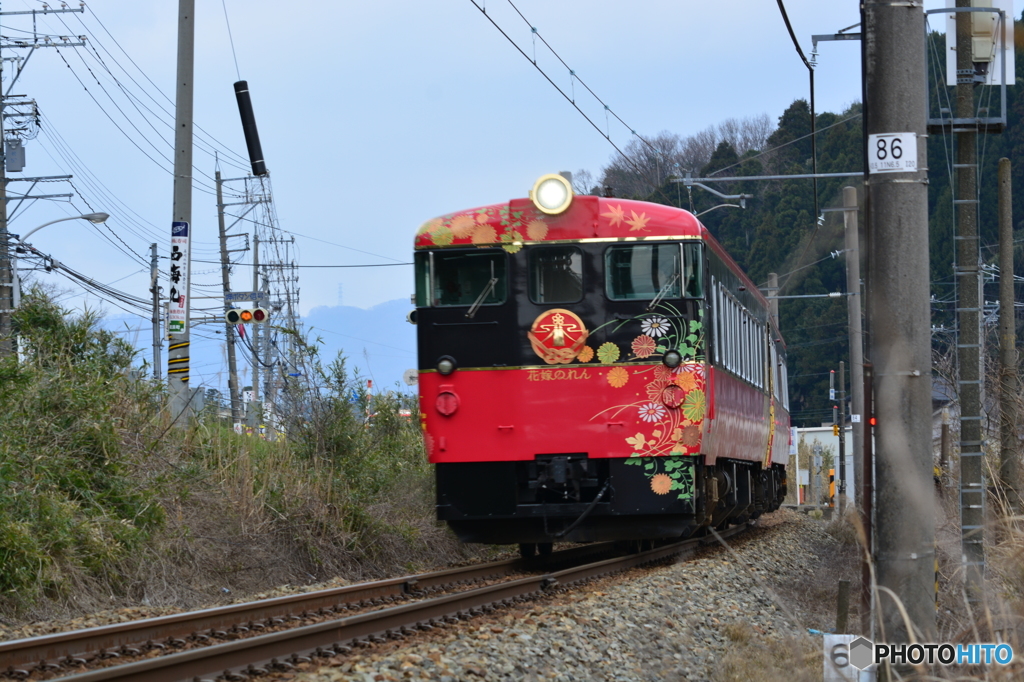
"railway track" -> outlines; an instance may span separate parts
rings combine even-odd
[[[106,666],[60,678],[66,682],[84,682],[143,679],[155,682],[187,680],[247,680],[270,672],[291,670],[299,663],[351,652],[353,647],[398,639],[578,585],[595,578],[642,566],[690,555],[710,538],[697,538],[629,555],[584,562],[589,558],[612,552],[612,542],[575,548],[532,560],[513,559],[145,620],[0,643],[0,677],[23,679],[40,673],[49,678],[85,666]],[[725,539],[743,531],[751,524],[743,524],[718,534]],[[118,665],[121,658],[133,659]]]

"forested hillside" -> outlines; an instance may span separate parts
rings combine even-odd
[[[845,266],[843,237],[842,213],[821,213],[821,208],[841,206],[842,187],[855,186],[863,199],[861,177],[820,179],[817,183],[817,214],[812,180],[716,182],[708,185],[725,194],[753,194],[745,209],[719,208],[701,216],[701,220],[759,286],[766,286],[768,273],[778,272],[783,295],[820,294],[845,290]],[[700,188],[689,190],[676,179],[689,169],[695,177],[724,177],[812,173],[810,109],[806,100],[798,99],[780,116],[774,129],[764,118],[732,120],[686,138],[663,131],[647,145],[636,139],[626,149],[627,158],[618,157],[602,170],[600,186],[611,186],[615,193],[702,212],[725,202]],[[791,404],[794,425],[808,426],[831,420],[831,403],[828,399],[829,374],[844,359],[849,364],[846,298],[805,298],[780,301],[780,322],[788,344]],[[954,319],[952,165],[955,151],[949,136],[933,134],[928,141],[931,280],[933,296],[933,345],[938,353],[949,347]],[[978,140],[981,252],[984,263],[997,262],[997,163],[1006,155],[1013,163],[1015,234],[1024,219],[1024,160],[1024,97],[1016,86],[1007,87],[1007,128],[1003,134],[981,135]],[[815,118],[817,173],[862,171],[863,163],[861,104],[856,103],[843,112],[818,112]],[[978,87],[976,100],[982,116],[999,115],[999,88]],[[938,117],[940,105],[948,108],[953,89],[931,82],[932,117]],[[1017,83],[1024,81],[1024,50],[1016,50]],[[935,55],[944,52],[944,35],[932,34]],[[997,282],[986,282],[986,301],[996,301]],[[1017,272],[1024,273],[1019,242],[1015,262]],[[943,82],[944,64],[937,64],[938,79]]]

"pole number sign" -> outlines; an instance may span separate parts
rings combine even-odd
[[[886,173],[917,172],[917,135],[911,132],[898,133],[872,134],[868,136],[868,152],[869,174]]]

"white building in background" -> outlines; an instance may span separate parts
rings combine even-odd
[[[808,491],[810,458],[800,452],[799,444],[803,442],[805,452],[812,449],[815,441],[821,444],[823,451],[829,451],[833,454],[838,495],[840,470],[839,463],[839,445],[840,437],[844,438],[846,469],[846,494],[849,501],[855,499],[858,476],[859,472],[854,472],[853,459],[853,445],[852,426],[848,425],[840,432],[841,436],[833,435],[833,427],[829,425],[817,427],[794,428],[794,445],[791,449],[791,453],[796,459],[801,496],[801,503],[809,503],[805,496]]]

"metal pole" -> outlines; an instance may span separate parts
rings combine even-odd
[[[158,250],[158,244],[154,243],[151,246],[151,288],[153,309],[151,318],[152,324],[153,368],[154,379],[159,381],[161,377],[161,350],[162,346],[161,327],[161,307],[160,290],[158,278],[159,273]]]
[[[10,246],[7,215],[6,188],[6,148],[0,151],[0,359],[15,352],[12,335],[12,316],[14,309],[14,273],[10,253]],[[4,137],[4,119],[3,112],[5,99],[0,88],[0,146]],[[4,64],[0,58],[0,67]]]
[[[876,545],[874,555],[878,585],[892,591],[903,605],[881,591],[876,602],[881,627],[880,642],[937,641],[934,595],[934,493],[932,483],[930,303],[927,174],[925,69],[925,17],[922,5],[875,0],[863,2],[866,94],[869,106],[865,134],[907,133],[918,140],[917,170],[866,175],[871,197],[868,207],[867,256],[867,295],[871,358],[874,368],[874,413],[879,418],[874,430],[876,457]],[[914,632],[910,633],[899,608],[904,606]]]
[[[232,421],[233,425],[242,422],[241,405],[238,383],[236,359],[235,339],[236,329],[234,325],[226,323],[225,333],[226,337],[229,374],[228,382]],[[221,174],[218,169],[215,174],[218,214],[218,226],[221,255],[223,292],[225,296],[225,312],[232,306],[226,300],[230,290],[229,263],[222,188],[223,182]]]
[[[193,115],[194,31],[194,12],[195,0],[179,0],[174,175],[172,233],[172,278],[171,291],[184,295],[184,327],[168,331],[174,335],[169,345],[168,378],[170,393],[170,415],[176,427],[186,426],[191,416],[191,393],[188,386],[190,346],[189,315],[190,293],[189,287],[191,247]],[[180,239],[182,223],[187,237],[183,256],[176,264],[184,270],[176,272],[174,236],[176,229]],[[182,291],[176,291],[174,281],[176,274],[184,285]]]
[[[865,539],[867,544],[866,551],[862,556],[861,627],[862,634],[874,640],[874,622],[872,615],[874,604],[871,563],[867,557],[874,557],[875,542],[873,517],[874,507],[874,475],[873,428],[874,410],[873,399],[873,366],[868,362],[863,366],[864,383],[862,394],[864,402],[861,407],[863,416],[862,428],[864,449],[863,453],[861,490],[862,510],[862,519]]]
[[[848,315],[851,381],[851,419],[857,419],[852,415],[858,415],[863,421],[867,416],[858,413],[863,408],[864,364],[863,348],[864,340],[862,329],[862,307],[858,226],[858,201],[856,188],[846,186],[843,190],[844,222],[846,258],[846,287],[848,295]],[[855,482],[855,504],[859,509],[865,509],[862,497],[863,483],[856,483],[863,470],[864,445],[863,440],[863,429],[855,425],[852,427],[853,475]],[[844,475],[844,487],[846,479]]]
[[[839,410],[839,417],[838,421],[839,431],[838,453],[839,461],[838,471],[839,477],[839,483],[837,492],[839,517],[842,518],[845,512],[846,504],[846,458],[845,437],[846,433],[845,426],[846,409],[845,372],[845,361],[839,361],[839,400],[838,404]]]
[[[985,509],[981,412],[981,345],[983,341],[979,332],[981,301],[977,216],[977,137],[974,131],[965,127],[956,132],[957,157],[955,165],[957,181],[956,192],[957,251],[958,323],[957,346],[959,370],[960,423],[960,513],[965,576],[968,600],[975,601],[981,598],[985,567],[983,536]],[[961,11],[956,17],[957,55],[956,117],[961,118],[974,118],[974,69],[972,59],[971,15]],[[957,0],[956,7],[971,7],[971,0]]]
[[[1012,510],[1018,514],[1022,511],[1020,492],[1018,442],[1016,436],[1016,399],[1019,389],[1016,369],[1017,365],[1014,311],[1014,274],[1011,175],[1011,161],[1003,157],[999,162],[999,231],[1000,247],[999,264],[1000,272],[999,287],[1000,307],[999,328],[1000,350],[1000,429],[1001,439],[1000,477],[1004,492]]]
[[[259,359],[260,343],[260,332],[261,324],[250,324],[253,355],[253,362],[252,401],[255,405],[260,399],[259,391],[260,369]],[[253,250],[253,291],[260,291],[259,282],[259,246],[260,240],[254,229]]]

